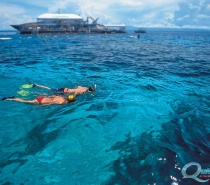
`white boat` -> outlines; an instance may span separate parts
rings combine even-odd
[[[111,33],[115,32],[116,33],[125,33],[125,25],[124,27],[120,27],[118,26],[119,29],[115,30],[112,29],[118,27],[116,26],[107,26],[100,24],[97,23],[98,19],[94,19],[90,16],[85,20],[81,17],[77,15],[73,14],[62,14],[58,13],[56,14],[46,13],[48,14],[43,14],[38,17],[36,22],[27,23],[18,25],[11,25],[12,27],[16,29],[22,34],[29,34],[50,33]],[[89,21],[91,18],[92,22]]]

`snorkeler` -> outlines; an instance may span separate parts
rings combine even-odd
[[[2,98],[2,101],[6,101],[4,100],[10,101],[14,101],[23,103],[38,104],[48,105],[55,104],[66,104],[71,102],[75,102],[76,100],[75,98],[77,93],[75,92],[74,94],[70,95],[66,98],[62,96],[40,96],[33,100],[26,100],[19,98],[12,97],[8,97]]]
[[[96,85],[93,86],[95,87],[89,87],[89,88],[87,87],[79,86],[75,88],[66,88],[68,87],[53,89],[51,88],[46,86],[35,84],[26,84],[21,87],[26,88],[37,87],[42,88],[50,90],[52,90],[54,94],[67,94],[76,92],[78,94],[83,94],[87,92],[90,92],[95,91],[96,87]]]

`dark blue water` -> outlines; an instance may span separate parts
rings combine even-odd
[[[33,99],[42,94],[49,94],[49,91],[37,88],[25,89],[27,96],[18,95],[22,85],[30,82],[40,84],[54,88],[97,85],[97,90],[92,94],[85,94],[77,97],[77,102],[72,104],[47,106],[24,104],[16,102],[6,101],[0,101],[0,184],[49,185],[55,184],[62,185],[144,185],[149,184],[160,185],[177,184],[181,185],[208,184],[191,178],[183,179],[182,168],[190,162],[195,162],[201,165],[203,169],[210,168],[210,60],[210,32],[192,31],[150,31],[141,35],[140,39],[132,37],[132,33],[125,34],[93,35],[24,35],[0,33],[0,38],[10,36],[11,40],[0,40],[0,96],[14,96],[25,99]],[[190,174],[195,173],[197,169],[193,166],[186,172]]]

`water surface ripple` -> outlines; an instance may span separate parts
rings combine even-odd
[[[175,182],[180,185],[200,184],[194,179],[183,179],[181,170],[188,162],[198,162],[204,170],[210,167],[209,155],[210,151],[210,131],[209,127],[210,115],[210,31],[149,31],[138,39],[131,37],[133,33],[123,34],[93,35],[89,34],[79,35],[24,35],[0,33],[0,37],[8,36],[13,39],[0,42],[0,92],[1,98],[5,96],[14,96],[28,99],[32,99],[42,94],[51,94],[47,90],[35,88],[27,89],[29,95],[21,97],[18,93],[22,84],[29,83],[35,83],[44,85],[54,88],[64,87],[87,86],[97,84],[97,90],[92,94],[85,94],[77,97],[77,102],[72,104],[47,106],[31,105],[5,101],[0,102],[0,184],[22,184],[26,185],[37,184],[56,184],[60,185],[79,184],[130,185],[143,184],[171,184]]]

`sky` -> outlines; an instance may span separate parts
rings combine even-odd
[[[45,13],[56,13],[59,9],[61,13],[70,13],[79,15],[85,19],[89,16],[93,17],[95,19],[99,17],[98,23],[105,24],[124,24],[127,26],[164,28],[204,28],[210,29],[210,0],[101,0],[99,1],[93,0],[22,0],[2,0],[0,3],[0,30],[12,30],[11,24],[19,24],[36,21],[38,16]]]

